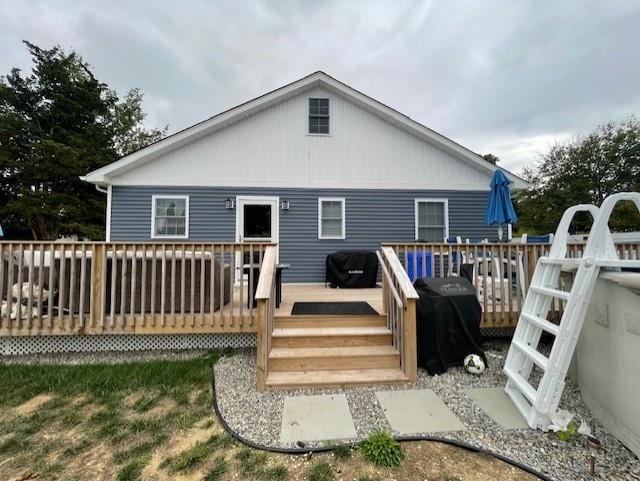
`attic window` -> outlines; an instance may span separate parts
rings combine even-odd
[[[329,126],[329,98],[309,98],[309,112],[308,133],[315,135],[329,135],[330,131]]]

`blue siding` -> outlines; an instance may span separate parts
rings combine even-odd
[[[324,278],[324,260],[329,252],[346,249],[375,249],[384,241],[410,242],[414,240],[414,198],[447,198],[449,202],[449,217],[450,235],[476,238],[485,237],[496,237],[496,228],[484,225],[484,212],[489,192],[473,191],[445,191],[367,190],[267,188],[262,189],[203,187],[180,188],[176,187],[150,187],[114,186],[112,192],[111,239],[117,241],[150,240],[151,222],[151,195],[177,194],[190,196],[190,210],[189,241],[235,241],[236,211],[224,209],[225,199],[239,195],[277,196],[290,202],[290,210],[280,212],[280,260],[293,266],[285,275],[285,282],[322,282]],[[318,197],[324,196],[344,197],[346,204],[346,240],[318,240]]]

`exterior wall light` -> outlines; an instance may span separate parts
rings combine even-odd
[[[280,206],[281,210],[289,210],[290,204],[288,200],[284,199],[280,201]]]
[[[231,199],[232,198],[227,198],[225,201],[225,208],[229,210],[234,209],[235,207],[235,200]]]

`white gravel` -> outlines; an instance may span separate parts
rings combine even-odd
[[[419,379],[415,384],[405,385],[360,387],[341,390],[306,389],[295,391],[275,391],[260,393],[256,392],[255,351],[241,351],[231,356],[222,358],[215,367],[217,401],[222,415],[231,428],[243,437],[259,444],[274,447],[298,447],[293,444],[281,443],[279,438],[284,400],[286,396],[344,392],[348,400],[358,437],[352,441],[358,441],[377,428],[392,431],[375,396],[375,391],[420,388],[432,389],[467,427],[466,431],[433,434],[439,437],[459,440],[503,455],[532,467],[558,481],[599,480],[640,480],[640,462],[628,449],[606,432],[598,422],[594,420],[582,401],[579,391],[573,384],[567,383],[560,407],[575,413],[587,420],[598,438],[602,441],[605,451],[598,461],[595,478],[587,474],[586,450],[583,446],[583,436],[577,436],[568,443],[560,441],[555,434],[526,429],[516,430],[503,430],[463,393],[464,388],[503,386],[506,380],[501,370],[509,344],[503,341],[492,341],[485,346],[490,368],[481,376],[472,376],[461,368],[452,368],[444,375],[428,376],[424,370],[419,370]],[[306,443],[307,447],[323,443]]]

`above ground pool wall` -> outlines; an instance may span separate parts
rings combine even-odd
[[[609,280],[599,279],[597,283],[579,340],[577,348],[574,374],[577,378],[585,403],[604,426],[633,452],[640,457],[640,411],[637,406],[640,395],[640,314],[640,294]]]

